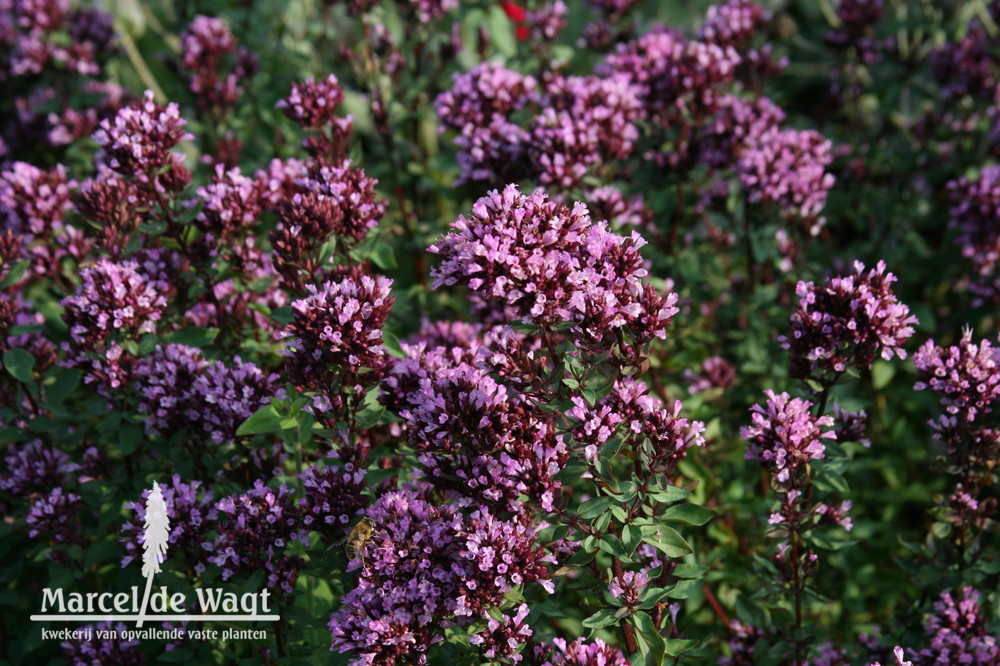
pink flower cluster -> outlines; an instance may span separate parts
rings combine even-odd
[[[853,275],[829,278],[821,285],[800,281],[795,289],[801,301],[791,318],[791,335],[780,337],[781,345],[791,354],[791,377],[816,380],[824,385],[830,385],[849,368],[870,369],[877,356],[890,361],[893,357],[906,358],[906,352],[901,345],[914,333],[913,325],[918,323],[907,306],[899,302],[892,290],[896,276],[886,272],[885,262],[880,261],[875,268],[865,272],[865,265],[855,261]]]
[[[609,232],[605,223],[592,224],[585,204],[577,203],[571,208],[548,200],[541,192],[523,196],[513,184],[494,192],[474,203],[471,219],[462,216],[452,225],[453,231],[428,249],[444,259],[432,272],[435,288],[444,285],[464,285],[487,301],[511,309],[514,317],[549,329],[571,323],[570,333],[585,347],[609,343],[608,338],[625,335],[636,345],[642,345],[655,337],[664,338],[671,317],[676,313],[677,294],[660,295],[641,279],[647,274],[639,249],[645,243],[637,233],[625,238]]]
[[[800,473],[810,461],[823,458],[825,453],[824,438],[836,439],[834,430],[822,430],[833,427],[834,422],[831,416],[817,417],[811,413],[812,403],[798,398],[792,398],[786,393],[776,394],[770,390],[766,390],[767,401],[765,405],[755,404],[751,409],[753,425],[740,428],[741,435],[747,442],[746,459],[753,459],[763,463],[774,473],[778,482],[784,484]]]

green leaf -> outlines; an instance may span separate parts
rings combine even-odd
[[[389,330],[383,329],[382,334],[382,345],[383,349],[392,356],[398,358],[405,358],[406,355],[401,348],[401,344],[397,335]]]
[[[34,383],[34,379],[32,371],[35,362],[33,357],[27,350],[17,348],[9,350],[3,354],[3,364],[8,373],[20,382],[28,384]]]
[[[668,508],[662,515],[663,520],[673,521],[695,526],[701,526],[707,523],[716,514],[713,510],[697,505],[689,503],[683,503],[681,504],[676,504]]]
[[[29,266],[30,262],[26,260],[23,260],[15,263],[11,266],[7,274],[0,283],[0,289],[6,289],[19,281],[23,276]]]
[[[615,610],[605,608],[600,610],[582,621],[583,626],[590,629],[599,629],[610,625],[616,623]]]
[[[129,455],[139,448],[142,442],[142,430],[136,424],[128,423],[123,426],[119,432],[119,446],[120,450],[123,455]]]
[[[604,512],[613,506],[618,504],[618,501],[609,496],[600,496],[586,501],[580,505],[579,512],[580,518],[588,520],[596,517]]]
[[[600,549],[609,554],[621,560],[629,561],[630,558],[621,540],[617,535],[611,534],[605,534],[601,539],[599,543]]]
[[[191,347],[202,348],[211,345],[219,334],[219,329],[213,328],[190,327],[182,330],[169,333],[164,337],[168,342],[172,343],[185,345]]]
[[[492,5],[488,11],[486,24],[491,41],[502,54],[508,57],[516,56],[517,49],[513,23],[504,11],[499,5]]]
[[[872,367],[871,374],[873,388],[876,390],[882,390],[890,384],[896,372],[896,367],[888,362],[883,360],[876,360]]]
[[[693,564],[682,563],[677,565],[671,574],[679,578],[696,579],[700,579],[709,571],[709,567]]]
[[[691,547],[677,531],[670,527],[663,525],[658,526],[652,525],[642,527],[644,542],[654,546],[670,557],[680,557],[694,552]]]
[[[666,488],[653,492],[648,493],[650,498],[658,502],[665,503],[672,503],[680,501],[690,496],[691,492],[675,486],[667,486]]]
[[[666,656],[677,657],[690,650],[698,644],[698,641],[694,639],[669,639],[665,641],[664,651]]]
[[[240,425],[236,434],[239,436],[243,436],[276,432],[283,430],[283,418],[277,411],[271,403],[261,408]]]

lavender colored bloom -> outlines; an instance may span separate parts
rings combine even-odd
[[[201,481],[183,482],[179,474],[174,474],[169,482],[160,484],[171,528],[168,540],[171,553],[175,555],[183,553],[199,574],[204,568],[201,558],[204,551],[201,546],[218,517],[218,512],[214,505],[214,496],[211,490],[202,487]],[[150,490],[144,490],[138,502],[129,503],[125,506],[133,511],[132,517],[122,527],[121,541],[125,551],[121,564],[123,568],[142,555],[146,503]]]
[[[728,0],[722,4],[712,5],[707,10],[703,27],[697,32],[697,38],[702,41],[720,46],[738,47],[750,41],[754,34],[767,18],[767,13],[764,8],[755,4],[750,0]]]
[[[527,152],[530,135],[528,131],[499,115],[492,117],[484,126],[468,125],[454,141],[459,150],[456,159],[460,169],[460,175],[455,184],[473,182],[498,183],[516,181],[533,176],[533,170],[528,163]]]
[[[195,381],[204,370],[207,364],[202,358],[199,349],[176,344],[169,344],[158,348],[150,355],[139,360],[134,371],[135,390],[138,395],[138,412],[147,415],[144,425],[146,434],[168,436],[192,424],[197,424],[201,418],[201,404],[192,390]]]
[[[139,649],[141,640],[127,640],[129,628],[123,623],[114,625],[110,622],[101,622],[94,625],[82,625],[74,629],[81,631],[89,629],[92,633],[90,639],[73,639],[60,643],[67,660],[73,666],[92,666],[96,664],[120,666],[141,666],[147,663],[146,654]],[[113,631],[116,638],[101,638],[99,632],[109,632]]]
[[[481,63],[469,71],[455,76],[452,88],[440,94],[436,101],[437,115],[445,126],[460,132],[468,128],[485,127],[497,116],[508,118],[513,111],[521,108],[533,98],[537,87],[535,79],[504,68],[496,63]]]
[[[307,192],[330,201],[341,213],[341,218],[331,231],[339,236],[359,241],[376,225],[385,212],[386,202],[378,198],[374,191],[378,181],[367,176],[363,170],[351,166],[350,160],[346,160],[336,166],[320,166],[310,170],[300,183]]]
[[[342,535],[350,522],[367,503],[367,499],[362,494],[367,486],[365,469],[358,469],[352,462],[347,462],[341,467],[336,467],[331,464],[322,465],[316,464],[310,466],[297,476],[303,484],[303,496],[299,501],[298,509],[303,528],[307,531],[317,531],[330,538]]]
[[[868,447],[872,446],[867,436],[867,414],[864,410],[853,412],[842,409],[839,403],[834,403],[832,411],[834,422],[837,442],[856,442]]]
[[[764,97],[748,100],[728,94],[720,97],[717,110],[710,120],[700,131],[697,147],[697,160],[713,168],[726,168],[736,163],[740,155],[749,147],[756,146],[771,136],[785,119],[785,113],[768,98]]]
[[[1000,230],[995,220],[1000,194],[1000,166],[989,166],[981,170],[978,180],[972,181],[964,177],[948,183],[948,187],[953,203],[950,213],[950,225],[958,231],[957,242],[961,248],[963,256],[970,261],[973,270],[969,287],[980,303],[1000,303]]]
[[[528,153],[543,185],[556,184],[565,188],[571,188],[578,184],[590,165],[613,158],[624,158],[629,155],[639,134],[635,122],[644,115],[638,92],[627,77],[619,75],[605,78],[597,77],[558,77],[548,83],[542,102],[546,107],[533,121]]]
[[[747,443],[746,459],[753,459],[763,463],[775,473],[778,481],[783,484],[789,481],[792,474],[797,474],[809,461],[824,458],[825,449],[822,438],[836,439],[836,434],[833,430],[822,431],[833,426],[833,420],[831,416],[816,417],[811,412],[812,403],[798,398],[792,398],[786,393],[776,394],[769,389],[765,393],[768,399],[765,406],[756,403],[751,409],[753,425],[740,428],[741,435]]]
[[[944,348],[935,345],[933,340],[929,340],[914,354],[914,362],[917,368],[919,381],[914,386],[915,390],[929,389],[939,394],[947,413],[964,423],[974,423],[992,411],[993,404],[1000,395],[1000,348],[993,347],[988,339],[973,343],[971,329],[966,328],[958,345]]]
[[[663,338],[671,317],[676,313],[676,294],[661,296],[641,280],[647,274],[638,249],[645,243],[638,234],[623,238],[608,231],[605,223],[592,224],[585,204],[576,203],[572,208],[549,201],[542,192],[524,196],[511,184],[502,193],[494,190],[474,204],[471,218],[461,216],[452,226],[453,231],[428,249],[443,256],[443,262],[432,271],[435,286],[462,284],[492,303],[509,307],[524,321],[550,327],[573,322],[571,332],[581,345],[609,345],[616,330],[627,331],[639,346],[656,337]]]
[[[567,22],[568,8],[563,0],[556,0],[542,4],[536,9],[526,12],[525,22],[529,28],[531,38],[538,41],[554,41],[566,26]]]
[[[190,72],[189,89],[195,94],[198,107],[206,111],[218,113],[236,103],[243,91],[239,83],[249,77],[257,68],[256,59],[246,51],[242,50],[236,55],[234,67],[227,74],[223,68],[223,59],[237,51],[236,40],[231,30],[220,18],[197,15],[181,36],[181,65]]]
[[[307,174],[307,163],[294,158],[284,159],[271,159],[266,168],[257,171],[254,176],[261,204],[266,209],[275,209],[283,202],[292,198],[299,190],[298,181]]]
[[[623,572],[621,576],[615,575],[612,579],[608,588],[609,594],[626,606],[631,607],[635,607],[639,605],[643,589],[649,581],[649,577],[647,573],[642,571],[630,571]]]
[[[295,319],[279,336],[288,342],[286,369],[291,381],[299,388],[326,391],[337,385],[347,388],[365,386],[378,380],[378,373],[364,372],[369,369],[379,371],[383,368],[385,353],[382,347],[382,328],[395,299],[390,293],[391,279],[364,275],[359,278],[348,277],[339,282],[326,282],[321,289],[309,285],[310,295],[292,304]]]
[[[740,57],[733,48],[686,39],[676,32],[658,28],[626,44],[619,45],[598,69],[598,74],[605,77],[618,72],[629,77],[640,90],[644,102],[652,117],[665,127],[677,124],[687,115],[700,117],[714,110],[718,101],[720,88],[733,79]]]
[[[518,418],[515,397],[504,387],[476,368],[461,366],[457,368],[437,372],[434,376],[421,379],[417,389],[407,397],[413,406],[400,412],[400,416],[407,424],[407,431],[411,442],[418,451],[436,451],[444,453],[454,453],[461,450],[473,453],[487,452],[502,447],[517,434],[514,429]]]
[[[746,148],[739,157],[738,170],[740,181],[747,190],[749,200],[755,202],[770,202],[778,205],[785,217],[804,225],[811,235],[817,235],[826,222],[820,214],[826,203],[827,195],[836,178],[825,170],[832,160],[832,143],[813,130],[784,130],[774,129]]]
[[[218,535],[213,542],[202,543],[209,554],[206,561],[221,567],[223,580],[248,577],[261,569],[267,573],[267,587],[273,590],[281,590],[288,595],[293,594],[295,584],[304,561],[298,556],[288,555],[285,550],[290,540],[298,540],[308,544],[308,535],[301,530],[301,520],[288,488],[282,485],[276,490],[270,489],[258,479],[252,489],[243,494],[229,496],[217,502],[216,507],[220,513],[217,529]]]
[[[688,391],[692,394],[702,393],[714,388],[723,389],[734,386],[736,378],[736,368],[724,358],[720,356],[712,356],[705,359],[702,364],[700,373],[696,376],[692,375]]]
[[[18,233],[29,234],[38,238],[46,238],[62,228],[65,211],[69,208],[70,188],[75,186],[75,182],[67,180],[65,166],[59,165],[47,171],[23,162],[15,162],[7,169],[0,172],[0,219],[4,220],[4,226]]]
[[[81,271],[82,283],[75,294],[61,301],[65,311],[63,318],[69,327],[70,338],[74,346],[80,349],[93,349],[96,343],[116,334],[129,337],[155,332],[157,323],[167,306],[172,290],[169,284],[145,275],[137,262],[131,260],[117,263],[102,259],[95,264]]]
[[[942,96],[948,100],[957,100],[967,95],[992,101],[997,82],[996,61],[992,54],[993,50],[992,40],[987,30],[979,21],[970,22],[968,31],[957,41],[945,43],[931,52],[928,57],[932,74],[939,84]]]
[[[460,625],[470,623],[499,602],[513,586],[538,581],[551,590],[546,564],[555,560],[534,544],[535,530],[518,523],[498,520],[484,508],[474,508],[467,516],[452,506],[435,507],[409,490],[384,494],[366,513],[376,526],[360,567],[357,586],[341,598],[341,608],[331,618],[332,648],[339,652],[354,652],[353,663],[394,664],[401,657],[417,662],[424,660],[428,647],[444,638],[439,633],[442,622],[449,621]]]
[[[516,610],[513,616],[505,614],[500,622],[492,616],[488,616],[486,629],[469,637],[469,642],[478,648],[482,659],[489,662],[498,661],[515,664],[521,662],[524,658],[520,653],[527,641],[533,634],[532,630],[524,621],[530,611],[528,604],[521,604]]]
[[[70,492],[66,492],[60,487],[55,487],[48,494],[37,499],[31,506],[26,519],[29,537],[46,540],[52,543],[59,544],[82,543],[82,529],[79,518],[83,508],[80,495]]]
[[[335,114],[336,107],[340,105],[344,98],[343,91],[336,75],[330,74],[319,82],[311,78],[302,83],[292,83],[291,94],[276,105],[284,112],[286,116],[304,128],[316,130],[336,123],[341,120]]]
[[[542,666],[590,666],[594,665],[609,666],[627,666],[629,662],[621,651],[606,644],[599,637],[590,641],[580,638],[570,643],[561,638],[553,638],[550,644],[542,643],[534,646],[533,663]]]
[[[102,121],[99,128],[94,134],[95,141],[104,149],[106,162],[112,169],[127,176],[149,175],[168,164],[172,151],[181,140],[195,138],[182,130],[186,122],[180,116],[178,106],[172,102],[165,107],[155,104],[152,91],[147,90],[142,104],[122,108],[114,118]]]
[[[205,233],[209,234],[218,242],[225,243],[235,237],[243,236],[261,213],[263,208],[260,201],[259,192],[255,180],[242,175],[238,168],[226,171],[223,165],[216,165],[212,183],[197,190],[197,195],[203,206],[195,219],[196,223]]]
[[[795,378],[811,378],[828,385],[850,367],[869,369],[877,356],[889,361],[894,357],[907,358],[902,345],[913,333],[913,325],[918,323],[907,306],[899,302],[891,288],[897,277],[886,271],[885,263],[881,261],[866,274],[862,262],[856,262],[854,275],[829,278],[820,287],[801,280],[795,289],[801,300],[791,319],[791,336],[780,336],[781,345],[791,354],[791,376]]]
[[[220,361],[208,364],[195,378],[192,389],[199,408],[202,427],[216,444],[231,442],[236,436],[236,429],[250,416],[273,398],[280,400],[284,398],[284,391],[279,385],[280,377],[277,373],[266,374],[253,363],[243,361],[236,355],[232,366],[228,367]]]
[[[653,213],[646,205],[641,194],[634,195],[626,201],[621,191],[613,186],[602,186],[588,191],[585,198],[594,220],[607,220],[612,229],[618,232],[632,229],[641,231],[645,234],[656,234],[656,228],[652,221]]]
[[[71,461],[67,454],[36,439],[21,446],[10,444],[7,449],[9,453],[4,459],[6,471],[0,474],[0,489],[14,496],[26,496],[47,493],[54,488],[62,486],[79,467]]]
[[[1000,658],[1000,647],[996,637],[990,634],[979,604],[980,592],[972,587],[965,587],[956,596],[946,589],[942,592],[939,600],[934,603],[934,613],[926,619],[925,630],[931,639],[930,646],[918,652],[918,663],[939,665],[966,664],[977,666],[986,666],[997,663]]]

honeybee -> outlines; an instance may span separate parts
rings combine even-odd
[[[353,528],[347,538],[345,548],[345,552],[349,559],[360,558],[363,564],[363,552],[365,547],[374,534],[375,524],[369,517],[363,517]]]

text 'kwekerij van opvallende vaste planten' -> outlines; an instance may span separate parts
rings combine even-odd
[[[478,1],[0,0],[0,508],[0,662],[9,663],[596,665],[720,664],[909,666],[1000,663],[1000,558],[997,537],[1000,369],[1000,2],[989,0]]]

